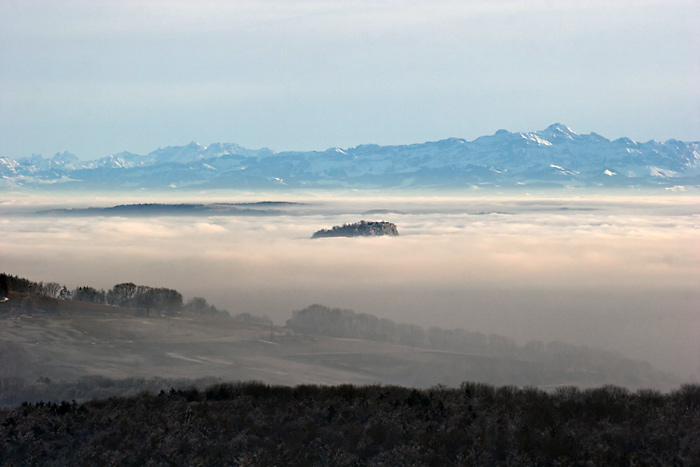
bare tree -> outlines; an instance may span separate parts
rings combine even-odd
[[[49,282],[43,285],[43,295],[53,298],[58,298],[60,294],[62,285],[54,282]]]

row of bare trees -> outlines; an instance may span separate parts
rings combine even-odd
[[[7,296],[8,291],[38,295],[58,299],[71,299],[71,293],[66,286],[55,282],[35,282],[18,276],[0,273],[0,297]]]
[[[13,275],[2,273],[0,277],[0,291],[4,291],[5,296],[10,291],[64,300],[72,300],[91,303],[132,308],[136,308],[143,311],[148,315],[153,311],[159,314],[173,315],[183,311],[183,297],[177,290],[166,288],[158,288],[126,282],[117,284],[107,291],[88,286],[81,286],[72,291],[65,286],[54,282],[37,282]],[[197,302],[203,301],[206,306],[195,307],[195,311],[202,307],[202,312],[211,310],[211,306],[203,299],[199,298]]]
[[[201,297],[195,297],[184,303],[181,293],[174,289],[153,287],[127,282],[117,284],[107,291],[89,286],[80,286],[71,291],[66,286],[53,282],[43,283],[4,273],[0,273],[0,300],[8,296],[9,291],[65,300],[71,300],[90,303],[140,309],[148,316],[152,312],[169,316],[182,312],[190,314],[205,316],[230,316],[228,311],[218,309]]]

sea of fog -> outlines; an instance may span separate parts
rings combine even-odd
[[[700,199],[688,196],[533,198],[527,196],[458,198],[406,197],[341,197],[219,194],[193,197],[103,198],[7,196],[0,200],[0,270],[39,281],[58,282],[71,288],[84,285],[108,289],[120,281],[176,289],[187,298],[200,295],[219,308],[265,316],[282,325],[293,311],[317,303],[425,326],[455,327],[509,336],[519,342],[556,340],[620,351],[626,357],[644,360],[693,382],[700,379]],[[270,199],[303,203],[284,206],[276,216],[140,217],[34,216],[33,212],[51,207],[110,206],[125,202],[250,202]],[[310,239],[316,230],[362,219],[394,221],[400,237]]]

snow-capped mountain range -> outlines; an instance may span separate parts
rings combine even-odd
[[[115,190],[141,188],[151,189],[222,188],[240,189],[287,188],[392,188],[405,189],[418,188],[455,189],[527,187],[661,187],[677,189],[700,186],[700,142],[652,141],[641,143],[624,138],[611,141],[595,133],[577,134],[563,124],[553,124],[543,131],[515,133],[504,130],[470,141],[454,138],[433,142],[394,146],[362,145],[347,149],[332,148],[325,151],[275,152],[266,148],[253,150],[226,143],[215,143],[206,147],[193,142],[188,145],[160,148],[146,155],[124,152],[90,161],[82,161],[70,153],[59,153],[50,159],[35,155],[23,159],[0,158],[0,188],[8,189],[24,187],[66,189],[98,188]]]

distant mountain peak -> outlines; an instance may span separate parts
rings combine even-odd
[[[563,138],[570,139],[579,135],[572,130],[567,125],[559,123],[555,123],[550,125],[544,130],[539,133],[548,137]]]
[[[677,186],[700,187],[700,143],[676,141],[637,143],[625,137],[611,141],[595,133],[579,135],[564,124],[555,123],[540,131],[521,133],[499,130],[493,135],[479,137],[472,141],[454,138],[431,142],[389,146],[365,144],[345,149],[333,147],[323,151],[298,151],[274,152],[267,148],[249,149],[230,143],[211,143],[207,148],[193,141],[187,145],[162,147],[144,156],[123,152],[91,161],[80,163],[69,153],[60,153],[51,160],[38,156],[16,160],[8,158],[0,159],[0,187],[30,186],[122,189],[137,187],[155,189],[176,188],[281,189],[299,188],[310,189],[408,189],[419,188],[452,190],[482,188],[506,189],[510,187],[572,188],[583,187],[662,187],[673,190]]]
[[[545,131],[550,131],[554,132],[555,131],[568,133],[575,134],[567,125],[560,123],[553,123],[547,127]]]
[[[66,151],[62,151],[64,152],[60,152],[56,153],[52,159],[52,161],[57,162],[61,162],[70,163],[75,162],[79,160],[75,155]]]

